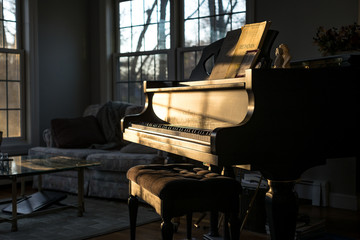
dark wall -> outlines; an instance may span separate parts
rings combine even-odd
[[[90,83],[89,78],[90,60],[90,40],[89,35],[90,25],[88,8],[89,4],[87,0],[38,0],[38,47],[39,69],[39,107],[40,131],[48,127],[52,118],[63,117],[72,117],[80,115],[90,100]]]
[[[358,0],[306,0],[298,1],[278,0],[274,1],[262,0],[256,0],[255,21],[261,21],[270,20],[272,23],[271,28],[280,31],[273,47],[277,47],[280,43],[284,43],[288,45],[294,60],[297,60],[321,56],[316,47],[313,43],[313,39],[319,26],[323,26],[327,28],[332,27],[338,27],[352,24],[358,21],[358,15],[359,11]],[[272,57],[275,51],[272,51]]]

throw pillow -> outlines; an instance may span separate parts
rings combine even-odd
[[[100,128],[97,118],[93,116],[82,117],[69,119],[55,119],[51,120],[51,129],[56,147],[61,148],[87,148],[94,144],[102,144],[106,143],[105,138]]]

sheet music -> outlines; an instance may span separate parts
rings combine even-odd
[[[230,49],[225,56],[220,56],[215,65],[209,78],[211,80],[217,79],[232,78],[236,77],[237,74],[243,59],[247,51],[255,50],[260,49],[264,41],[266,33],[269,27],[271,22],[267,21],[257,23],[247,24],[242,27],[242,31],[240,36],[236,44],[235,48]],[[225,39],[224,44],[232,44],[231,41],[226,41]],[[228,48],[230,46],[224,46]]]

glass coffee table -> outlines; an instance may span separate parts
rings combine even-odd
[[[68,208],[78,208],[78,216],[82,216],[84,211],[84,168],[88,167],[99,166],[100,162],[89,162],[85,160],[72,157],[58,156],[16,156],[11,158],[8,160],[4,160],[0,162],[0,179],[10,179],[12,182],[12,192],[11,205],[9,206],[12,216],[8,218],[0,217],[0,222],[11,222],[12,224],[11,231],[17,231],[17,220],[23,218],[46,213]],[[30,176],[39,175],[39,193],[34,193],[34,198],[40,194],[41,194],[41,175],[44,174],[62,171],[67,171],[70,170],[77,170],[78,174],[78,205],[63,205],[59,207],[36,211],[26,214],[18,214],[18,203],[29,198],[29,196],[23,196],[23,199],[18,200],[18,193],[17,184],[19,178],[21,180],[25,177]],[[21,183],[21,195],[24,195],[24,185],[22,180]]]

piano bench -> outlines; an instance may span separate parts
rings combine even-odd
[[[167,164],[163,165],[157,164],[141,165],[130,168],[127,173],[127,177],[130,185],[129,209],[130,215],[130,224],[131,240],[135,239],[136,218],[138,203],[138,197],[151,205],[162,218],[161,230],[163,240],[172,240],[174,229],[172,222],[172,218],[187,215],[187,238],[191,240],[191,217],[193,212],[205,212],[209,211],[213,213],[222,212],[225,214],[225,223],[229,222],[230,230],[228,224],[224,224],[224,237],[235,239],[239,239],[240,230],[239,211],[239,199],[241,191],[241,186],[239,182],[232,178],[220,175],[201,168],[196,168],[191,164]],[[217,222],[211,226],[217,226]]]

